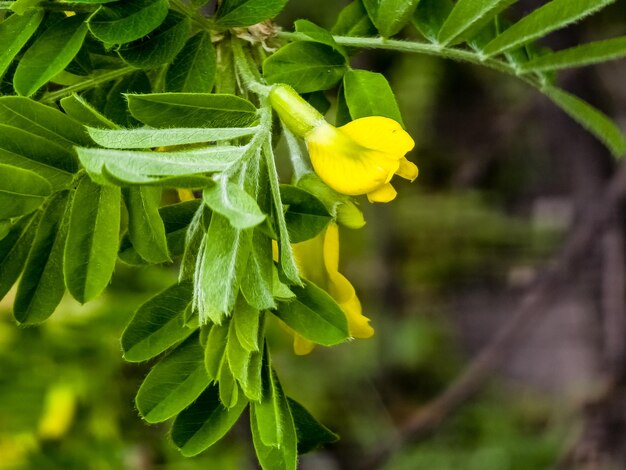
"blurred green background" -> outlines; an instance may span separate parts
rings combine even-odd
[[[426,57],[367,51],[355,56],[353,66],[385,73],[395,90],[407,127],[418,145],[409,158],[420,166],[420,176],[414,184],[398,183],[399,198],[388,206],[362,203],[368,224],[359,232],[342,231],[342,270],[354,284],[377,335],[329,350],[318,348],[308,357],[294,357],[288,338],[277,329],[272,340],[275,362],[286,391],[343,438],[340,442],[301,459],[302,469],[355,469],[366,455],[395,433],[406,418],[445,389],[515,307],[519,292],[560,245],[581,202],[602,184],[612,164],[606,150],[529,88],[494,72]],[[167,439],[168,425],[150,426],[141,421],[133,406],[134,395],[151,364],[124,364],[118,338],[135,307],[176,280],[176,267],[131,269],[119,264],[114,284],[101,299],[82,307],[67,297],[54,317],[39,328],[18,329],[10,315],[10,297],[0,304],[0,469],[256,469],[249,431],[244,424],[235,428],[221,443],[195,459],[183,459]],[[583,326],[541,325],[544,336],[530,340],[533,347],[524,350],[472,400],[427,438],[399,449],[383,468],[394,470],[529,470],[554,468],[580,425],[576,412],[593,386],[598,352],[592,349],[594,330],[581,333],[593,306],[579,314]],[[613,115],[624,118],[626,65],[622,62],[564,75],[564,84]],[[620,2],[586,24],[551,37],[548,45],[562,47],[593,37],[626,33],[626,10]],[[278,21],[286,30],[294,19],[307,18],[329,28],[345,1],[293,0]],[[576,306],[593,304],[595,279],[575,279],[571,287],[588,286],[589,297],[577,298]],[[522,0],[517,11],[522,12],[543,2]],[[565,317],[578,318],[570,309]]]

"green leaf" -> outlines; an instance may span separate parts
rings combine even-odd
[[[157,28],[165,19],[168,13],[168,0],[133,0],[132,2],[121,0],[105,6],[101,6],[88,20],[89,28],[93,35],[103,43],[114,44],[122,44],[130,42],[145,36]]]
[[[231,140],[251,135],[259,131],[259,127],[244,127],[242,128],[181,128],[161,129],[147,128],[125,129],[107,129],[89,128],[89,133],[95,142],[104,147],[115,149],[137,149],[183,145]]]
[[[363,3],[372,21],[383,37],[390,37],[398,33],[407,24],[414,12],[419,0],[363,0]]]
[[[18,288],[14,305],[14,316],[19,323],[30,325],[40,323],[50,317],[62,299],[65,292],[65,286],[63,276],[63,259],[67,230],[69,211],[67,210],[68,192],[62,192],[56,194],[49,202],[40,220],[35,238]]]
[[[113,129],[117,128],[118,125],[99,112],[83,98],[75,94],[59,100],[62,107],[66,114],[87,126],[99,128],[103,127]]]
[[[265,214],[262,213],[255,199],[251,196],[243,189],[231,182],[225,182],[203,190],[203,200],[213,211],[226,217],[234,228],[242,230],[257,226],[265,220]]]
[[[337,18],[337,20],[331,31],[335,35],[345,36],[366,37],[375,35],[376,29],[369,17],[365,8],[360,0],[355,0],[342,9]]]
[[[51,141],[28,131],[22,130],[16,127],[0,124],[0,163],[7,164],[29,170],[48,180],[54,190],[62,189],[68,185],[72,178],[71,172],[77,170],[76,158],[71,152]]]
[[[118,53],[123,60],[129,64],[138,68],[149,69],[171,63],[177,55],[183,48],[191,32],[191,19],[176,12],[170,11],[167,17],[159,27],[148,35],[136,41],[122,45],[118,51]]]
[[[313,195],[299,188],[288,185],[281,185],[281,198],[287,209],[285,217],[291,243],[298,243],[312,238],[321,232],[332,219],[328,211],[323,203]]]
[[[333,443],[339,440],[339,436],[320,423],[298,402],[288,397],[287,399],[294,421],[297,434],[298,448],[298,454],[305,454],[325,445]]]
[[[194,332],[194,328],[185,324],[185,313],[192,301],[192,285],[189,281],[172,286],[153,297],[141,306],[134,315],[122,334],[121,343],[125,361],[133,362],[141,362],[153,358],[184,339]]]
[[[159,213],[162,191],[159,187],[139,187],[137,188],[125,188],[123,193],[129,217],[128,224],[128,231],[132,244],[141,257],[153,264],[171,262],[168,250],[165,228]]]
[[[626,56],[626,37],[619,37],[611,39],[589,43],[547,54],[536,57],[525,63],[521,64],[520,69],[523,72],[532,72],[558,70],[575,67],[579,67],[620,58]]]
[[[432,42],[437,42],[438,38],[439,32],[446,19],[452,10],[455,4],[450,0],[420,0],[415,11],[413,18],[413,23],[420,33],[426,38]]]
[[[438,42],[443,45],[447,45],[469,30],[476,31],[484,26],[502,11],[518,0],[458,0],[456,4],[443,24],[438,34]]]
[[[308,40],[329,46],[341,53],[345,55],[345,52],[343,48],[337,44],[332,34],[323,28],[310,21],[301,19],[294,23],[296,32],[305,37],[304,41]]]
[[[51,79],[63,70],[72,60],[81,48],[87,32],[87,27],[84,21],[84,16],[78,15],[66,18],[51,25],[35,42],[25,53],[19,63],[13,79],[13,84],[16,92],[23,96],[31,96]]]
[[[196,306],[200,314],[201,323],[206,323],[207,319],[219,325],[225,317],[229,315],[235,303],[239,287],[250,252],[251,232],[235,229],[230,223],[228,219],[218,214],[213,214],[210,223],[203,249],[203,254],[199,258],[197,270],[196,293]]]
[[[173,424],[171,433],[172,441],[180,450],[183,456],[190,457],[197,455],[213,445],[223,437],[232,427],[239,418],[248,403],[243,397],[238,400],[237,405],[229,409],[225,408],[221,403],[219,399],[217,386],[212,385],[203,392],[193,404],[181,412],[176,418]]]
[[[283,440],[283,431],[285,422],[284,417],[284,411],[281,406],[281,402],[286,399],[282,392],[279,381],[271,366],[269,351],[267,343],[264,348],[262,368],[262,399],[257,403],[252,403],[251,410],[256,417],[258,435],[262,443],[266,446],[279,448]]]
[[[305,281],[305,287],[292,286],[291,288],[296,295],[296,299],[289,302],[279,303],[278,309],[274,313],[289,326],[306,339],[325,346],[332,346],[346,341],[349,337],[347,322],[345,314],[329,294],[309,281]]]
[[[0,52],[0,79],[4,74],[17,55],[33,35],[38,28],[44,16],[43,9],[34,9],[27,12],[22,16],[16,14],[11,16],[0,23],[0,42],[3,46]]]
[[[226,147],[212,147],[176,152],[150,152],[115,150],[92,148],[78,148],[77,152],[82,163],[90,174],[95,177],[101,176],[105,168],[113,176],[118,175],[123,179],[130,174],[148,176],[172,176],[221,171],[228,169],[231,165],[238,161],[245,149],[241,147],[224,146]]]
[[[551,32],[564,27],[585,17],[597,11],[614,2],[616,0],[553,0],[532,12],[506,30],[485,46],[482,52],[488,56],[498,54],[529,42],[535,39],[543,37]]]
[[[36,230],[41,214],[39,212],[34,215],[23,218],[11,228],[9,232],[0,242],[0,299],[4,298],[13,285],[17,280],[22,272],[35,236]]]
[[[170,92],[203,93],[207,93],[211,92],[215,81],[216,69],[216,52],[209,32],[200,32],[188,40],[184,47],[178,54],[168,69],[165,80],[166,90]]]
[[[205,369],[211,380],[217,382],[220,375],[220,371],[226,362],[226,367],[228,367],[226,360],[226,351],[228,339],[229,322],[225,322],[221,325],[212,324],[206,341],[204,353],[204,363]]]
[[[272,18],[282,11],[288,0],[223,0],[218,10],[216,16],[218,25],[226,27],[248,26],[253,25]]]
[[[2,96],[0,100],[0,122],[4,125],[9,125],[55,142],[69,149],[74,145],[89,145],[91,142],[84,127],[78,122],[58,110],[24,97],[10,96]]]
[[[265,370],[269,371],[264,374],[264,387],[267,383],[267,377],[271,374],[271,384],[273,392],[264,397],[260,403],[252,402],[250,416],[254,447],[260,464],[264,470],[295,470],[297,463],[297,438],[293,419],[290,408],[281,386],[273,371],[266,365]],[[275,433],[280,429],[278,442],[267,445],[266,440],[270,435]]]
[[[252,244],[252,248],[245,271],[244,277],[240,286],[242,294],[248,303],[258,310],[263,310],[272,309],[276,307],[272,290],[272,270],[275,269],[272,258],[272,240],[260,230],[255,230],[253,235]]]
[[[203,349],[199,342],[198,334],[194,334],[158,363],[147,376],[138,391],[135,402],[140,415],[149,423],[156,423],[164,421],[176,415],[193,403],[209,385],[210,379],[205,370],[203,359]]]
[[[80,302],[84,303],[98,296],[107,286],[114,270],[116,261],[119,242],[121,193],[119,188],[99,186],[85,176],[80,182],[76,190],[73,200],[64,260],[64,273],[66,285],[72,296]]]
[[[245,350],[249,352],[258,352],[259,350],[260,311],[250,305],[240,297],[239,297],[235,306],[231,323],[234,327],[238,341]]]
[[[559,106],[575,120],[593,134],[609,148],[615,157],[621,157],[626,156],[626,137],[623,131],[619,129],[615,123],[604,114],[579,98],[558,88],[552,87],[547,87],[542,90],[553,102]]]
[[[283,47],[264,61],[263,72],[266,80],[270,83],[285,83],[290,85],[297,91],[301,93],[311,92],[330,88],[336,84],[347,70],[346,59],[341,53],[329,46],[319,43],[304,41],[296,41]]]
[[[11,166],[0,164],[0,219],[7,219],[24,215],[34,211],[42,204],[45,198],[51,194],[52,188],[48,181],[32,171],[22,169]]]
[[[147,125],[159,128],[188,127],[195,128],[199,127],[212,128],[245,127],[253,125],[257,120],[256,108],[247,100],[231,95],[188,93],[178,93],[174,94],[162,93],[163,94],[127,95],[129,108],[133,116]]]
[[[350,70],[344,77],[344,92],[347,105],[352,119],[356,119],[368,116],[383,116],[394,120],[402,125],[404,124],[393,92],[385,77],[381,74],[362,70]]]
[[[123,127],[133,127],[138,125],[139,121],[132,116],[128,108],[128,103],[125,94],[151,93],[151,88],[150,79],[146,73],[142,71],[138,71],[125,76],[111,87],[105,97],[101,109],[104,115],[116,123]]]

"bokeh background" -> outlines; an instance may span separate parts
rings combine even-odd
[[[371,456],[402,435],[404,424],[448,388],[499,329],[506,325],[525,291],[560,249],[579,217],[605,186],[615,167],[609,153],[586,132],[535,91],[512,78],[481,68],[422,56],[365,50],[354,57],[352,66],[385,73],[396,92],[407,128],[418,144],[410,157],[421,169],[415,184],[398,183],[399,198],[390,205],[361,204],[368,222],[364,230],[342,232],[342,271],[351,279],[376,330],[376,336],[328,350],[319,347],[308,357],[294,357],[288,339],[278,329],[272,339],[275,363],[287,393],[309,407],[319,419],[343,437],[340,442],[301,459],[302,469],[478,470],[601,469],[626,469],[626,363],[614,352],[626,343],[626,333],[607,324],[608,310],[623,312],[623,218],[618,214],[611,230],[601,235],[531,323],[514,335],[515,347],[488,380],[482,381],[464,404],[448,411],[437,424],[394,450],[386,461],[372,463]],[[211,450],[194,459],[183,459],[167,439],[168,425],[150,426],[140,421],[133,404],[134,395],[151,364],[124,364],[118,338],[135,308],[176,279],[176,267],[132,269],[119,264],[113,285],[101,299],[82,307],[67,297],[53,318],[39,328],[18,329],[10,314],[10,296],[0,304],[0,469],[256,469],[249,431],[242,424]],[[560,83],[610,114],[626,129],[626,60],[561,74]],[[543,45],[558,49],[590,40],[626,34],[626,3],[620,0],[597,16],[548,38]],[[277,22],[288,29],[296,18],[307,18],[329,29],[345,1],[293,0]],[[519,1],[513,19],[545,1]],[[417,34],[408,28],[407,38]]]

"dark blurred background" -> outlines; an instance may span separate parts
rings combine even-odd
[[[479,67],[415,55],[365,51],[354,57],[352,66],[385,73],[396,92],[407,128],[418,144],[410,157],[421,169],[415,184],[398,183],[398,200],[386,205],[362,204],[368,223],[363,231],[342,231],[342,270],[354,284],[377,335],[329,350],[318,348],[308,357],[294,357],[288,339],[278,334],[274,340],[275,363],[287,392],[312,410],[319,419],[341,435],[341,442],[302,458],[302,469],[384,468],[394,470],[448,470],[626,469],[626,370],[623,290],[624,242],[622,208],[616,208],[614,219],[599,235],[529,324],[510,336],[511,348],[504,348],[495,374],[468,387],[463,405],[449,407],[434,426],[411,428],[410,440],[390,449],[387,443],[401,441],[411,420],[451,385],[473,359],[510,320],[524,294],[559,251],[579,219],[604,188],[616,167],[608,151],[540,94],[512,78]],[[20,329],[10,315],[10,297],[0,304],[0,468],[75,469],[255,469],[249,431],[242,425],[211,450],[194,459],[183,459],[168,441],[167,426],[149,426],[141,421],[133,406],[133,396],[151,364],[124,364],[118,338],[135,307],[176,280],[176,268],[130,269],[119,264],[115,281],[104,297],[83,307],[67,298],[53,318],[39,328]],[[626,60],[561,74],[559,83],[605,111],[626,129]],[[590,40],[626,34],[626,4],[622,1],[580,24],[551,36],[542,45],[558,49]],[[329,29],[345,1],[294,0],[277,22],[287,28],[296,18],[307,18]],[[513,19],[545,1],[519,1]],[[407,28],[406,37],[418,34]]]

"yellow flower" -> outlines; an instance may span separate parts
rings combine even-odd
[[[354,288],[347,278],[338,272],[339,264],[339,240],[338,225],[330,224],[325,230],[312,239],[292,245],[297,264],[303,277],[312,282],[329,293],[345,313],[348,323],[349,332],[352,337],[361,338],[368,338],[374,334],[374,330],[369,324],[369,319],[363,315],[361,305]],[[313,348],[315,344],[295,333],[294,338],[294,350],[298,355],[308,354]]]
[[[385,117],[377,116],[359,118],[341,127],[337,128],[326,122],[322,115],[310,105],[292,89],[285,85],[275,85],[270,94],[270,102],[286,126],[297,135],[304,138],[307,145],[314,170],[323,181],[337,192],[352,196],[366,194],[371,202],[388,202],[394,199],[397,193],[390,182],[395,174],[412,181],[418,176],[417,166],[404,157],[414,146],[414,141],[398,122]]]
[[[418,176],[417,166],[406,159],[404,155],[414,147],[414,142],[407,132],[402,129],[399,123],[391,119],[378,116],[357,119],[339,128],[333,126],[325,122],[320,124],[305,136],[312,164],[319,177],[329,186],[340,193],[353,196],[366,194],[371,202],[388,202],[394,199],[397,194],[390,181],[395,174],[412,181]]]

